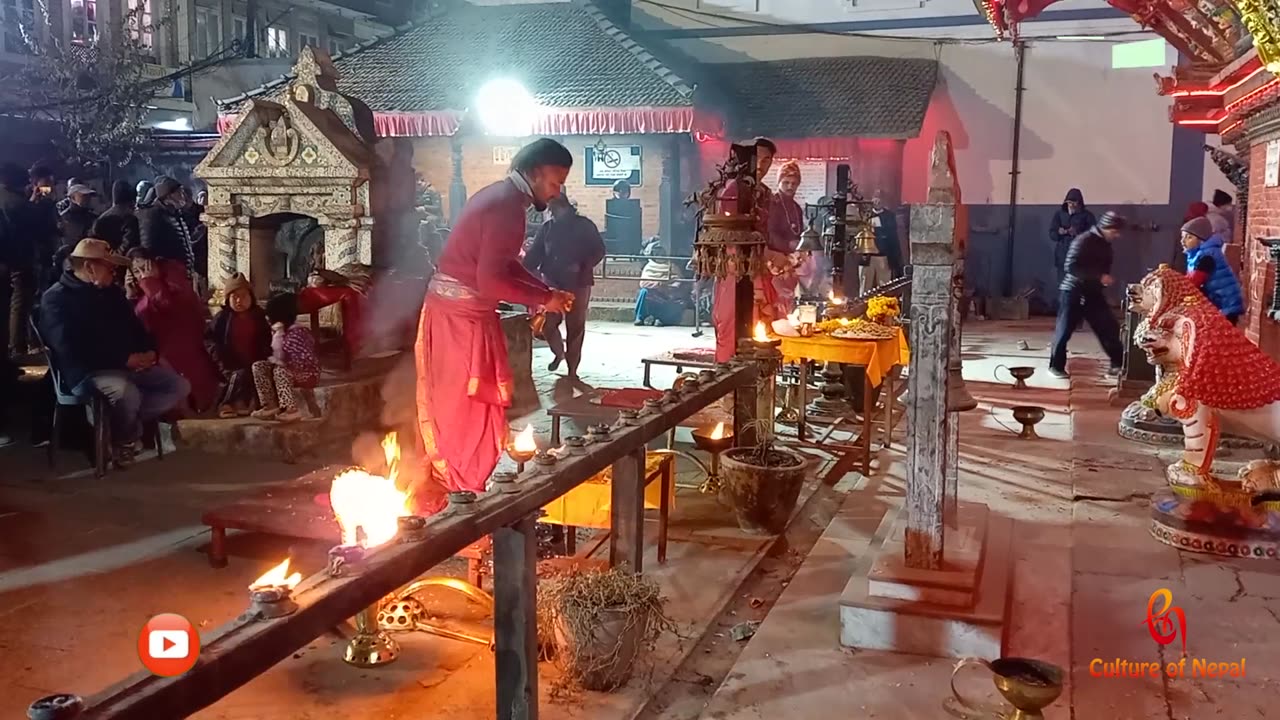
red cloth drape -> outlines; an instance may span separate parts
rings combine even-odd
[[[339,310],[341,315],[343,340],[351,357],[356,357],[360,354],[361,344],[364,333],[363,307],[366,299],[360,292],[350,287],[339,286],[335,287],[307,287],[297,292],[298,309],[300,313],[310,313],[336,303],[340,305]]]
[[[507,441],[506,409],[511,404],[514,380],[508,364],[505,338],[494,303],[485,300],[445,297],[430,291],[422,308],[416,345],[418,422],[426,457],[436,477],[450,490],[483,491]]]
[[[190,280],[186,276],[185,263],[174,260],[159,260],[160,276],[141,278],[138,284],[144,295],[135,303],[135,313],[155,340],[158,355],[191,383],[190,404],[195,411],[201,412],[211,407],[215,400],[221,377],[204,344],[204,331],[207,318],[207,309],[196,294]]]

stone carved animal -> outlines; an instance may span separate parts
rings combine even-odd
[[[1156,362],[1175,370],[1165,375],[1155,389],[1156,410],[1180,421],[1184,430],[1184,451],[1181,460],[1168,468],[1170,483],[1219,489],[1210,471],[1222,429],[1269,443],[1280,443],[1280,365],[1247,339],[1243,332],[1230,323],[1185,276],[1163,265],[1137,285],[1129,288],[1131,307],[1146,316],[1138,334],[1138,343]],[[1241,471],[1242,490],[1253,493],[1279,487],[1275,471],[1267,472],[1255,463]]]

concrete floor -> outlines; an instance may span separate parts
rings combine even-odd
[[[1276,717],[1274,673],[1280,570],[1270,565],[1182,554],[1148,537],[1146,495],[1161,486],[1164,457],[1114,435],[1119,409],[1107,406],[1095,341],[1085,332],[1075,342],[1072,382],[1053,380],[1041,372],[1022,393],[996,383],[998,364],[1045,365],[1046,322],[973,323],[965,335],[965,378],[982,405],[962,418],[962,494],[1018,521],[1010,651],[1052,661],[1071,670],[1069,689],[1046,716],[1078,719]],[[243,610],[245,585],[289,549],[286,542],[258,537],[240,541],[229,569],[212,571],[197,550],[208,538],[198,520],[201,510],[252,487],[293,477],[309,467],[183,452],[95,481],[80,457],[64,452],[59,477],[46,472],[42,449],[0,447],[0,717],[20,717],[31,699],[55,691],[91,693],[138,669],[135,634],[150,615],[178,611],[205,629],[215,627]],[[939,718],[951,661],[839,648],[835,605],[853,560],[840,543],[867,531],[858,510],[900,502],[903,471],[900,445],[881,454],[870,479],[852,475],[835,490],[818,491],[831,508],[802,552],[739,545],[672,542],[672,560],[662,574],[689,634],[660,652],[652,684],[566,706],[544,705],[544,717],[687,719],[779,717]],[[384,672],[353,671],[338,661],[332,639],[324,638],[199,716],[213,718],[421,717],[460,713],[482,718],[493,701],[489,658],[462,644],[413,637],[401,661]],[[1214,660],[1248,659],[1249,676],[1242,679],[1091,679],[1087,667],[1093,657],[1156,661],[1162,653],[1142,625],[1149,594],[1163,585],[1187,614],[1189,655]],[[674,348],[711,346],[712,337],[690,338],[690,328],[635,328],[626,324],[593,323],[581,372],[586,384],[639,385],[638,357]],[[1043,404],[1049,412],[1036,443],[1013,438],[1009,404]],[[544,370],[550,352],[538,348],[533,362],[544,408],[574,387]],[[742,619],[764,619],[754,637],[742,643],[724,637]],[[980,693],[985,682],[975,673],[963,686]],[[671,381],[673,370],[654,370],[655,385]],[[545,414],[530,417],[545,437]],[[1026,339],[1035,350],[1016,351],[1016,341]],[[343,462],[346,448],[336,448],[332,460]]]

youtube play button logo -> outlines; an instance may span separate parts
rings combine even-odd
[[[183,674],[193,667],[199,655],[200,641],[194,626],[182,616],[174,614],[161,614],[150,619],[142,629],[138,638],[138,651],[141,662],[147,670],[158,676],[170,677]]]

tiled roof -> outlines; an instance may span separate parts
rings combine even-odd
[[[507,77],[519,80],[542,105],[561,109],[692,106],[693,89],[604,17],[591,3],[579,2],[553,3],[479,6],[462,3],[435,16],[404,27],[390,35],[334,57],[340,91],[363,101],[374,111],[418,112],[463,109],[471,105],[475,92],[490,78]],[[270,96],[283,91],[284,78],[249,92],[247,96]],[[226,106],[244,99],[244,95],[222,101]]]
[[[792,59],[779,61],[705,65],[703,80],[715,82],[732,106],[728,115],[729,130],[734,136],[807,137],[827,137],[908,138],[918,136],[937,78],[936,60],[862,56],[854,57]]]

